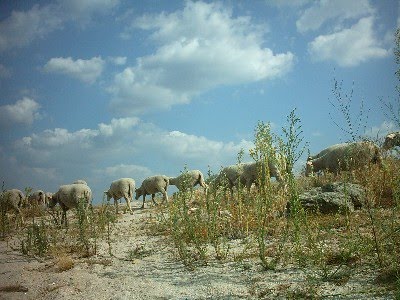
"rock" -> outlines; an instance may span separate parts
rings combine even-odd
[[[303,207],[306,211],[317,212],[325,214],[343,212],[347,211],[351,212],[355,209],[360,209],[365,201],[365,192],[362,186],[357,184],[337,182],[330,183],[323,186],[314,188],[304,193],[299,196],[300,202]],[[288,202],[287,212],[290,212],[290,206]]]

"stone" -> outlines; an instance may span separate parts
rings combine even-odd
[[[320,187],[313,188],[306,192],[302,193],[299,197],[300,203],[305,210],[311,212],[318,212],[324,214],[336,213],[351,212],[356,209],[360,209],[365,201],[365,197],[366,197],[364,189],[361,185],[349,183],[337,182],[333,182]],[[290,206],[288,202],[287,212],[290,212]]]

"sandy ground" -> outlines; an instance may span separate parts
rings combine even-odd
[[[165,237],[146,235],[146,220],[152,209],[137,210],[131,215],[125,214],[118,220],[112,245],[113,256],[108,256],[108,244],[101,245],[97,255],[89,258],[74,259],[74,267],[61,273],[53,259],[42,260],[22,255],[13,242],[0,241],[0,299],[171,299],[297,299],[301,295],[309,298],[317,294],[325,299],[393,299],[393,295],[382,287],[374,284],[374,277],[369,270],[359,270],[352,272],[351,278],[344,284],[340,285],[330,282],[320,282],[312,283],[303,270],[287,267],[273,271],[263,271],[256,259],[250,261],[234,262],[210,261],[207,266],[200,266],[188,271],[174,256],[175,250],[165,242]],[[133,249],[142,249],[142,256],[129,260],[127,252]]]

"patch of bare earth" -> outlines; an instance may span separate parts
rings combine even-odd
[[[79,258],[67,255],[62,255],[56,259],[47,259],[28,257],[21,254],[17,240],[0,241],[0,299],[94,299],[98,300],[105,299],[285,299],[312,298],[345,299],[392,299],[391,294],[374,284],[374,277],[369,270],[351,270],[351,276],[328,282],[314,281],[306,276],[307,272],[298,268],[284,267],[269,271],[262,270],[256,258],[246,259],[239,262],[232,261],[222,262],[210,259],[207,265],[197,267],[193,270],[186,269],[177,259],[176,252],[167,242],[164,236],[149,235],[147,228],[149,215],[155,213],[150,209],[136,209],[133,215],[125,214],[120,217],[113,230],[111,247],[105,242],[101,242],[97,250],[97,255],[86,258]],[[232,253],[235,247],[241,247],[240,242],[232,243]]]

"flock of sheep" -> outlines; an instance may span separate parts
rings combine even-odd
[[[395,132],[387,135],[381,149],[373,143],[368,141],[337,144],[324,149],[316,155],[307,157],[305,176],[308,176],[314,172],[325,171],[336,173],[371,163],[381,163],[381,150],[385,151],[400,145],[400,132]],[[176,177],[169,177],[162,175],[157,175],[146,178],[142,183],[140,187],[135,189],[135,181],[131,178],[122,178],[112,182],[109,189],[105,193],[108,201],[113,197],[116,211],[118,214],[118,202],[122,197],[126,200],[127,208],[132,214],[131,202],[135,191],[135,197],[137,201],[142,195],[143,199],[142,209],[144,205],[146,195],[152,195],[152,201],[156,204],[154,198],[156,193],[162,193],[164,202],[168,201],[167,189],[169,185],[174,185],[180,190],[185,187],[202,186],[207,192],[208,186],[205,182],[203,174],[198,170],[190,170]],[[66,222],[66,213],[68,209],[75,208],[83,199],[86,209],[92,201],[92,191],[85,181],[78,180],[70,184],[62,185],[55,194],[47,193],[40,190],[34,192],[26,198],[23,192],[17,189],[6,190],[0,196],[0,206],[6,209],[12,209],[19,214],[22,205],[26,200],[30,205],[41,204],[53,209],[58,202],[63,211],[61,223]],[[250,190],[251,184],[256,184],[260,162],[237,164],[225,167],[220,172],[210,184],[214,187],[225,185],[233,193],[233,188],[240,184]],[[270,159],[268,167],[270,176],[275,177],[279,184],[283,183],[283,178],[280,172],[283,168],[277,165],[277,160]]]

